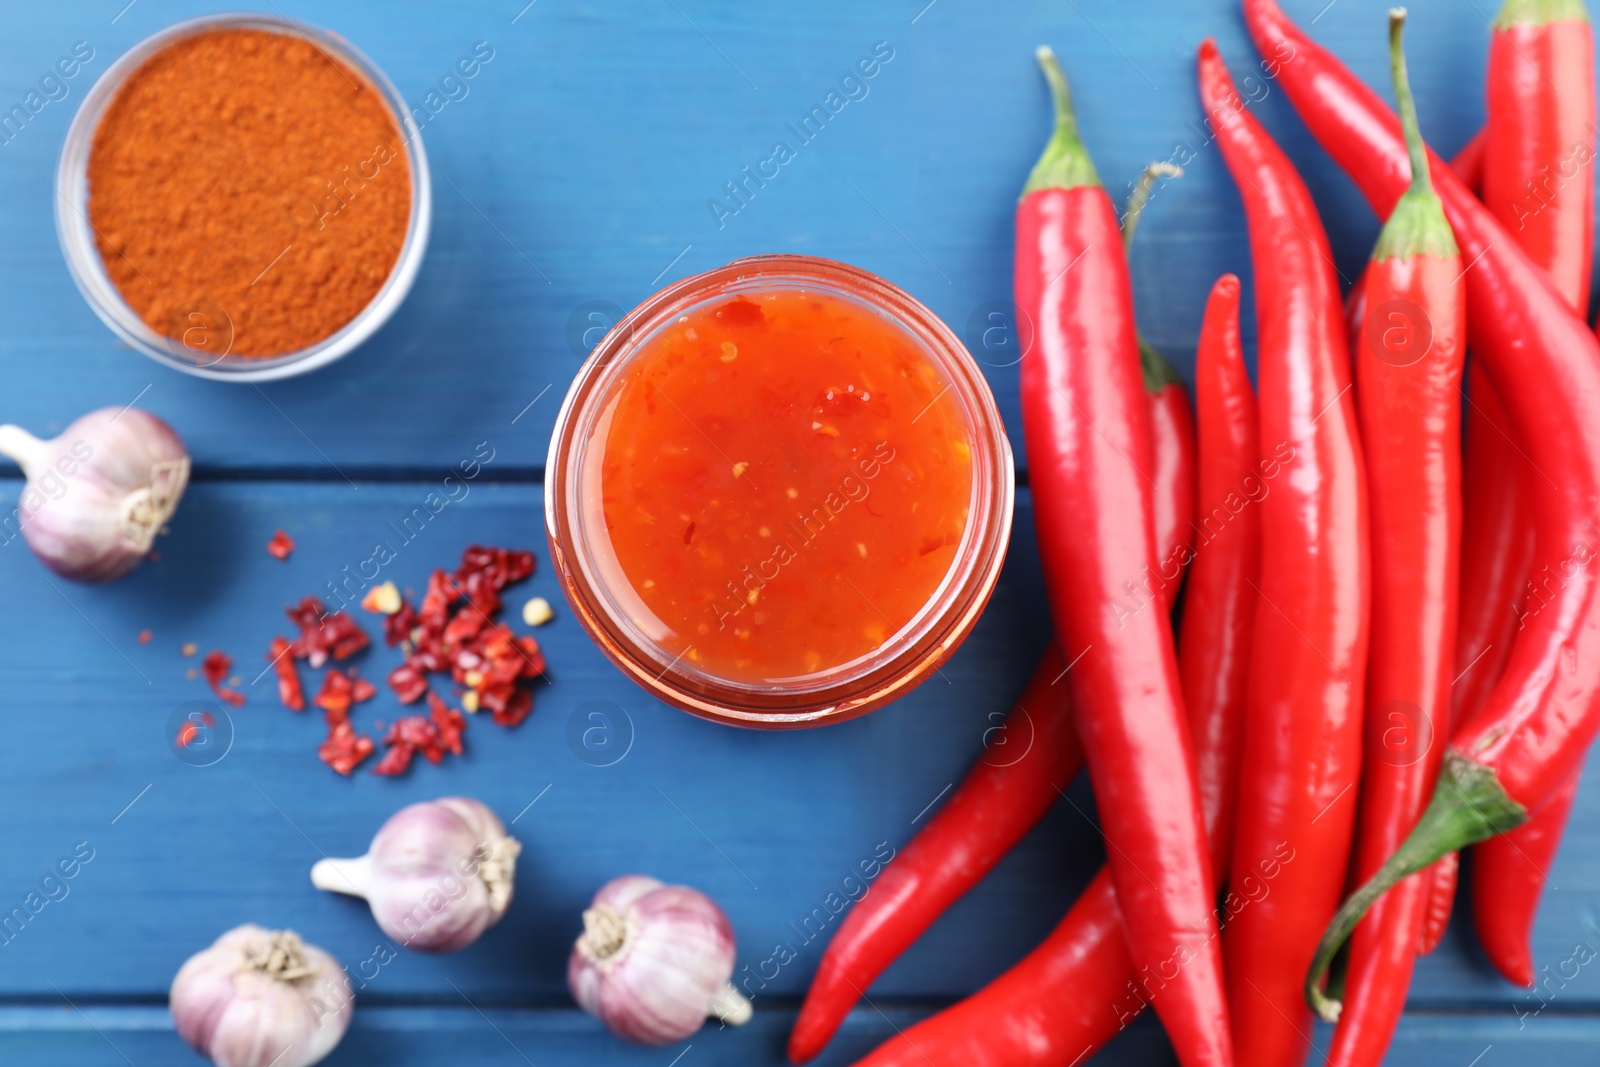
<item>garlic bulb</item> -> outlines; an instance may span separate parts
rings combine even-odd
[[[42,441],[14,425],[0,426],[0,452],[20,465],[28,482],[12,515],[0,518],[0,540],[8,542],[20,532],[38,557],[55,573],[78,581],[107,581],[128,573],[143,559],[176,507],[188,481],[191,464],[182,441],[167,423],[152,414],[131,407],[98,409],[74,421],[54,440]]]
[[[502,917],[512,898],[516,860],[521,848],[490,809],[471,798],[451,797],[407,806],[391,817],[375,835],[367,855],[353,859],[323,859],[312,868],[311,879],[317,888],[366,898],[382,931],[405,946],[427,952],[452,952],[465,948]]]
[[[293,931],[272,931],[247,923],[223,934],[213,945],[190,958],[175,976],[168,999],[177,1031],[185,1042],[220,1067],[305,1067],[323,1060],[338,1044],[347,1030],[353,1009],[353,994],[347,974],[328,953],[304,943]]]
[[[669,886],[646,876],[626,874],[601,888],[583,915],[585,933],[577,939],[568,964],[568,986],[579,1007],[600,1019],[616,1036],[647,1045],[667,1045],[693,1035],[711,1015],[730,1025],[741,1025],[750,1019],[753,1006],[729,983],[734,967],[736,948],[731,924],[721,909],[702,892],[683,886]]]

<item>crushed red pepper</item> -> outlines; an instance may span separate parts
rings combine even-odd
[[[301,683],[290,643],[280,636],[274,638],[268,655],[276,673],[280,703],[291,710],[303,711],[306,706],[303,688]]]
[[[348,674],[337,668],[331,668],[324,677],[322,688],[312,702],[327,713],[330,722],[347,719],[349,710],[354,704],[364,702],[376,695],[376,688],[369,682],[352,672]]]
[[[297,545],[283,529],[277,529],[268,543],[267,548],[268,553],[280,561],[286,560]]]
[[[200,730],[193,722],[186,719],[180,727],[176,739],[176,743],[179,748],[187,748],[199,734]],[[201,721],[208,728],[215,725],[215,720],[209,711],[202,711],[200,715]]]
[[[300,635],[292,644],[292,651],[296,658],[304,658],[312,668],[320,668],[331,659],[337,661],[347,659],[368,646],[369,638],[346,612],[329,613],[324,602],[314,596],[307,596],[298,603],[286,609],[286,615],[300,628]]]
[[[406,660],[388,674],[388,684],[403,705],[427,699],[428,713],[399,717],[386,731],[377,723],[385,749],[372,773],[387,776],[405,773],[418,753],[433,764],[464,752],[465,715],[431,688],[429,675],[444,672],[465,689],[462,702],[469,713],[486,707],[497,724],[509,727],[523,722],[533,709],[532,681],[545,673],[546,663],[536,639],[515,633],[494,618],[504,606],[500,593],[507,585],[530,577],[536,565],[532,553],[473,545],[463,552],[461,564],[454,572],[439,570],[431,574],[419,611],[388,582],[368,593],[361,606],[383,618],[386,645],[402,647]],[[330,612],[319,598],[310,595],[285,610],[300,632],[295,641],[275,637],[268,655],[278,673],[280,701],[294,711],[307,705],[294,660],[305,659],[313,668],[348,659],[370,645],[366,632],[345,612]],[[353,706],[376,696],[376,687],[352,669],[329,668],[312,703],[323,709],[330,733],[318,749],[319,757],[337,772],[348,775],[377,749],[377,742],[356,730],[349,717]]]
[[[335,771],[344,775],[350,775],[355,767],[375,751],[375,745],[371,738],[357,733],[348,721],[331,724],[328,737],[319,747],[318,756]]]
[[[233,664],[232,659],[220,650],[213,650],[202,660],[202,670],[206,680],[218,698],[235,707],[244,705],[246,699],[243,694],[224,685]]]

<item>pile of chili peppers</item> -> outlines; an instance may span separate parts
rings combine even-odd
[[[388,683],[402,705],[426,699],[428,713],[403,716],[392,722],[381,739],[385,749],[372,773],[385,776],[403,774],[418,753],[436,765],[448,754],[461,755],[466,717],[432,688],[428,675],[445,672],[463,689],[459,699],[468,713],[488,709],[497,725],[516,727],[533,711],[531,683],[547,669],[537,640],[517,634],[496,620],[502,605],[501,590],[532,575],[535,561],[531,553],[473,545],[465,550],[457,571],[436,570],[431,576],[419,609],[413,606],[389,583],[374,588],[362,605],[383,619],[385,643],[402,649],[406,660],[388,674]],[[285,611],[300,633],[293,641],[276,636],[267,655],[276,673],[280,701],[290,710],[304,711],[307,704],[296,661],[303,660],[313,669],[348,660],[370,644],[367,634],[346,611],[330,612],[320,598],[309,596]],[[353,705],[373,699],[378,689],[351,669],[329,667],[313,704],[324,712],[329,734],[318,749],[319,757],[338,773],[348,775],[378,748],[373,738],[357,731],[349,716]]]
[[[1490,960],[1510,980],[1534,984],[1529,932],[1589,746],[1600,728],[1600,591],[1593,544],[1600,524],[1600,342],[1585,321],[1592,253],[1596,102],[1592,30],[1582,0],[1507,0],[1491,32],[1487,127],[1448,165],[1427,149],[1404,68],[1404,11],[1391,12],[1388,43],[1398,114],[1267,0],[1243,0],[1243,14],[1266,71],[1385,222],[1366,272],[1343,297],[1322,220],[1297,169],[1249,111],[1212,40],[1197,51],[1204,118],[1243,199],[1255,270],[1259,392],[1249,382],[1239,336],[1240,280],[1226,274],[1213,286],[1199,337],[1193,418],[1181,382],[1139,336],[1118,218],[1077,128],[1066,78],[1048,49],[1038,55],[1054,97],[1057,126],[1016,208],[1015,299],[1035,335],[1020,364],[1024,432],[1054,640],[1006,722],[1035,739],[1020,759],[982,759],[837,929],[789,1040],[796,1064],[817,1055],[876,978],[1042,818],[1066,784],[1086,766],[1099,803],[1108,862],[1042,945],[978,993],[901,1033],[860,1061],[861,1067],[1070,1067],[1104,1046],[1148,1005],[1160,1016],[1182,1065],[1294,1066],[1306,1060],[1313,1012],[1337,1025],[1327,1060],[1339,1067],[1380,1064],[1397,1026],[1417,956],[1435,948],[1452,910],[1459,849],[1475,845],[1473,922]],[[1120,229],[1129,238],[1156,176],[1154,167],[1136,190]]]

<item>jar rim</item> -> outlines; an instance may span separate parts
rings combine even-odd
[[[581,626],[622,671],[660,699],[700,717],[740,725],[773,728],[808,726],[862,715],[905,693],[930,675],[966,637],[994,590],[1009,538],[1015,491],[1012,452],[993,395],[976,362],[950,328],[924,305],[888,281],[852,265],[799,253],[749,256],[673,283],[648,298],[616,323],[590,354],[571,385],[556,420],[546,465],[545,514],[552,562]],[[719,296],[762,290],[820,288],[874,309],[912,337],[944,375],[969,424],[973,451],[971,510],[954,562],[922,610],[873,653],[819,673],[812,681],[761,684],[732,680],[683,664],[650,638],[619,608],[598,573],[594,553],[584,533],[583,456],[596,414],[611,396],[614,384],[657,331],[686,309]]]
[[[145,356],[192,376],[233,382],[259,382],[301,375],[330,364],[361,345],[389,320],[407,296],[419,272],[431,230],[431,179],[421,132],[398,89],[371,59],[340,35],[307,22],[271,14],[232,12],[203,15],[167,26],[134,44],[108,66],[89,88],[69,125],[55,174],[54,211],[58,241],[72,279],[93,312],[118,338]],[[88,213],[88,163],[100,119],[128,80],[150,57],[185,38],[209,32],[232,29],[254,29],[300,37],[349,66],[374,87],[395,119],[411,175],[412,192],[407,230],[399,252],[382,287],[356,316],[325,338],[299,350],[271,356],[224,355],[211,362],[196,359],[193,351],[177,340],[155,331],[133,310],[112,281],[97,247]]]

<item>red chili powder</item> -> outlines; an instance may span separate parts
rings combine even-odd
[[[107,271],[125,300],[152,329],[203,351],[262,357],[300,350],[333,334],[357,316],[384,285],[398,258],[409,222],[412,180],[396,118],[378,91],[364,77],[303,37],[258,30],[232,29],[201,32],[177,41],[151,56],[128,78],[98,124],[88,165],[89,215]]]

